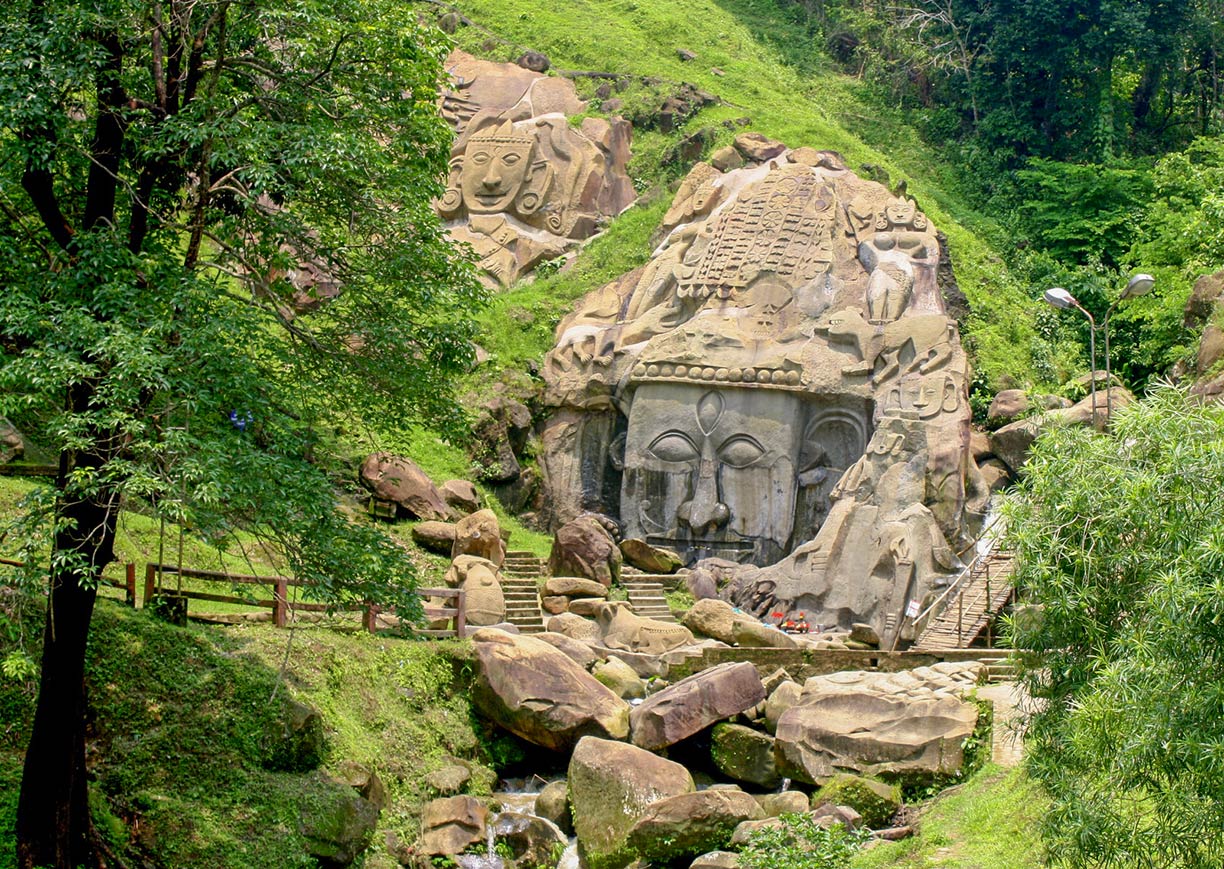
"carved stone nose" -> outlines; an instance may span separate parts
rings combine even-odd
[[[712,533],[726,524],[730,517],[730,508],[719,500],[716,473],[712,462],[703,461],[692,498],[679,506],[678,517],[682,523],[688,526],[695,537]]]

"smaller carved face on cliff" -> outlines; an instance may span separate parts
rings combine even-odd
[[[530,178],[534,138],[530,135],[516,134],[508,122],[488,133],[480,133],[469,139],[460,176],[460,187],[464,204],[470,213],[486,214],[514,211],[515,200]]]
[[[694,385],[646,384],[636,393],[630,414],[621,509],[627,533],[676,550],[690,560],[712,557],[762,565],[777,561],[787,550],[794,519],[801,408],[798,397],[780,391],[752,389],[711,389]]]

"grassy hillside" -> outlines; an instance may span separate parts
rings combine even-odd
[[[632,114],[674,82],[690,82],[720,98],[721,104],[706,108],[673,133],[636,129],[631,173],[640,190],[680,177],[687,167],[665,161],[676,141],[704,129],[710,134],[707,150],[729,143],[740,127],[722,124],[748,117],[752,129],[794,145],[839,150],[856,171],[885,171],[894,185],[903,180],[934,223],[947,234],[958,280],[974,311],[966,335],[977,362],[979,381],[994,386],[1038,379],[1029,348],[1034,343],[1033,304],[1027,291],[1012,280],[995,251],[1008,242],[995,222],[967,207],[957,192],[957,170],[923,142],[916,130],[904,123],[899,113],[881,107],[858,81],[835,73],[797,21],[775,0],[584,0],[552,5],[520,0],[462,0],[453,7],[476,25],[459,28],[455,38],[460,47],[495,60],[512,60],[528,47],[548,54],[555,70],[594,70],[662,80],[663,84],[638,84],[614,95],[626,102],[622,112]],[[658,202],[631,211],[614,223],[608,235],[584,249],[571,269],[499,295],[485,318],[487,347],[505,365],[541,356],[551,344],[551,330],[574,298],[643,261],[650,251],[650,235],[661,213]],[[592,97],[596,82],[579,79],[580,92]],[[678,48],[696,53],[696,60],[681,61]],[[506,320],[527,328],[505,329]]]
[[[470,713],[466,695],[467,644],[413,642],[324,629],[277,630],[264,626],[177,628],[111,601],[102,601],[94,616],[86,680],[93,715],[88,738],[95,822],[128,864],[176,867],[315,867],[303,832],[346,790],[333,779],[352,761],[376,772],[388,791],[375,842],[392,833],[406,843],[416,838],[420,804],[434,795],[423,778],[456,757],[466,758],[472,771],[471,793],[487,793],[495,780],[488,752],[502,741],[484,736]],[[11,842],[22,756],[33,711],[33,678],[0,677],[0,842]],[[284,726],[290,697],[317,710],[322,717],[321,765],[296,762],[301,752],[287,754]],[[27,612],[24,635],[35,654],[41,613]],[[22,641],[10,620],[0,641],[0,657]],[[15,866],[12,847],[0,847],[0,869]]]

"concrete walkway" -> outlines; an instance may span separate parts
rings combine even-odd
[[[1005,767],[1013,767],[1019,764],[1023,756],[1023,741],[1019,730],[1019,726],[1022,716],[1021,710],[1029,699],[1019,684],[1011,682],[1004,682],[978,687],[977,696],[994,703],[994,721],[992,740],[992,762]]]

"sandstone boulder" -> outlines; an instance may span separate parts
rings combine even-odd
[[[559,615],[568,611],[570,599],[564,596],[550,595],[545,595],[541,597],[541,607],[544,613],[551,615]]]
[[[650,697],[631,713],[632,740],[635,745],[652,750],[659,750],[695,734],[707,727],[753,707],[765,699],[764,688],[753,664],[741,662],[721,664],[686,678]]]
[[[827,782],[812,797],[811,804],[814,809],[824,805],[847,806],[859,813],[864,824],[873,829],[885,827],[901,806],[901,791],[899,787],[876,780],[847,773],[839,773]]]
[[[749,132],[736,135],[733,146],[747,161],[761,163],[779,156],[786,150],[786,146],[759,133],[753,132]]]
[[[631,861],[633,853],[627,844],[630,830],[651,804],[667,797],[693,792],[694,785],[691,775],[683,766],[628,744],[587,737],[579,741],[570,760],[567,776],[575,832],[578,838],[580,851],[590,869],[620,869]]]
[[[462,852],[473,844],[482,843],[486,840],[488,813],[486,806],[474,797],[462,795],[432,800],[424,805],[421,815],[421,836],[415,849],[417,853],[428,856],[454,855]]]
[[[713,851],[697,856],[690,865],[688,869],[736,869],[739,865],[739,854],[729,851]]]
[[[726,847],[737,826],[744,821],[762,819],[763,813],[756,801],[749,794],[733,789],[712,789],[673,796],[654,802],[629,831],[629,846],[644,859],[652,863],[670,863],[684,857],[694,857],[705,852]]]
[[[25,449],[24,440],[21,434],[7,419],[0,417],[0,464],[4,464],[21,459],[24,455]]]
[[[410,459],[379,451],[367,457],[360,468],[360,479],[363,485],[381,500],[394,502],[410,518],[426,520],[449,520],[452,512],[441,493],[421,468]]]
[[[1021,389],[1005,389],[996,394],[987,412],[987,419],[993,421],[1011,421],[1023,415],[1028,411],[1030,404],[1026,390]]]
[[[599,682],[607,687],[620,697],[627,700],[644,698],[646,694],[646,685],[642,678],[624,661],[614,656],[610,656],[605,662],[595,664],[592,668],[591,673]]]
[[[550,631],[547,631],[533,635],[534,639],[543,641],[563,652],[582,668],[588,670],[599,659],[589,645],[564,634]]]
[[[470,481],[454,479],[442,483],[441,490],[444,500],[457,511],[464,514],[470,514],[480,509],[480,498],[475,486]]]
[[[569,602],[566,608],[566,611],[585,618],[594,618],[596,614],[597,608],[601,607],[605,603],[602,599],[594,598],[567,599]]]
[[[500,568],[505,559],[505,544],[502,538],[500,525],[496,515],[491,510],[483,509],[462,518],[455,526],[455,540],[451,554],[453,558],[463,555],[474,555],[488,560]]]
[[[683,566],[681,558],[673,551],[653,546],[643,540],[636,538],[629,538],[621,541],[619,547],[625,562],[647,573],[654,574],[673,574]]]
[[[724,601],[714,598],[698,599],[681,619],[682,623],[696,635],[709,637],[731,645],[735,641],[733,626],[736,616],[734,608]]]
[[[300,824],[300,830],[306,842],[308,851],[320,864],[339,867],[351,865],[370,844],[379,816],[379,808],[373,803],[339,782],[324,779],[311,786],[314,791],[309,800],[304,801],[304,809]]]
[[[455,537],[455,527],[454,523],[435,521],[423,521],[413,526],[411,533],[413,541],[422,548],[435,553],[451,556],[453,550]]]
[[[537,815],[514,811],[503,811],[493,820],[494,845],[508,852],[515,865],[542,867],[552,866],[557,854],[564,849],[568,842],[566,835],[553,821]]]
[[[776,731],[778,718],[782,718],[782,713],[798,703],[803,696],[803,687],[793,682],[784,682],[770,692],[769,698],[765,702],[765,726],[771,733]]]
[[[781,782],[781,777],[778,773],[774,756],[774,739],[770,736],[748,727],[736,724],[718,723],[712,730],[711,755],[715,764],[722,773],[732,779],[767,789],[776,788]]]
[[[803,791],[788,790],[779,792],[765,794],[758,797],[758,801],[767,817],[777,817],[783,814],[796,814],[806,812],[809,808],[809,798]]]
[[[557,633],[578,641],[590,644],[599,644],[602,640],[599,626],[593,621],[571,613],[566,612],[552,617],[547,621],[546,626],[548,632]]]
[[[552,822],[564,833],[568,836],[573,834],[573,827],[569,804],[568,785],[565,779],[549,783],[540,790],[535,802],[535,814]]]
[[[569,750],[583,735],[592,734],[619,740],[628,735],[628,705],[562,652],[547,643],[528,636],[516,636],[493,630],[480,630],[473,636],[477,665],[477,677],[472,689],[472,699],[479,710],[501,726],[532,743],[557,751]]]
[[[922,781],[936,775],[955,774],[963,767],[963,743],[972,733],[977,722],[978,709],[958,696],[970,687],[955,669],[940,672],[930,667],[896,673],[843,672],[813,678],[806,681],[800,703],[783,712],[777,722],[776,741],[779,768],[783,775],[812,783],[823,782],[839,772],[853,771],[866,776],[886,775]]]
[[[545,593],[549,595],[559,595],[571,598],[606,598],[608,593],[607,587],[600,583],[593,580],[575,577],[553,576],[547,580],[545,587]]]
[[[472,426],[472,459],[480,479],[485,482],[496,483],[506,483],[517,479],[522,471],[516,455],[524,449],[531,424],[531,413],[523,403],[501,396],[497,396],[485,403]]]
[[[548,567],[552,576],[573,576],[589,578],[609,588],[619,577],[623,557],[612,535],[598,518],[591,516],[581,516],[568,522],[557,530],[550,555]]]

